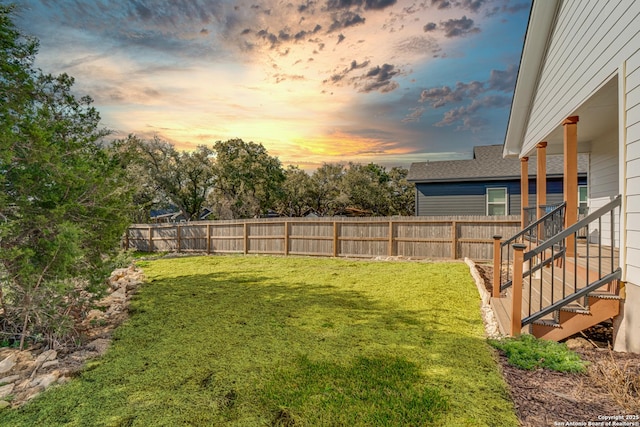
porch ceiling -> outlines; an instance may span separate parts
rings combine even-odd
[[[578,152],[587,152],[591,151],[591,144],[606,135],[615,134],[617,140],[618,128],[618,91],[617,78],[613,78],[592,96],[588,99],[576,110],[568,116],[579,116],[578,129]],[[563,127],[560,123],[544,140],[548,142],[547,149],[547,154],[561,154],[563,151]]]

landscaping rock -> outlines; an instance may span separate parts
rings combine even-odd
[[[567,340],[565,343],[567,347],[568,348],[572,350],[578,349],[579,348],[584,348],[586,349],[593,348],[593,345],[587,340],[581,337],[575,337],[577,338],[572,338]]]
[[[90,350],[97,352],[100,356],[104,354],[107,350],[110,344],[110,340],[102,338],[99,338],[87,344],[86,347],[89,351]]]
[[[122,303],[126,298],[126,290],[121,288],[119,288],[113,292],[110,296],[112,300],[116,303]]]
[[[8,372],[16,365],[17,355],[13,353],[0,362],[0,374],[3,374]]]
[[[481,300],[481,312],[485,329],[486,336],[489,338],[500,338],[501,334],[499,328],[498,323],[493,310],[490,304],[490,296],[486,289],[484,281],[477,269],[475,262],[468,258],[465,258],[465,263],[469,266],[471,274],[475,281]]]
[[[47,350],[40,354],[36,359],[36,365],[42,365],[44,362],[56,359],[58,353],[54,350]]]
[[[44,369],[48,368],[52,366],[56,366],[60,363],[58,359],[54,360],[48,361],[42,364],[42,368]]]
[[[0,387],[0,399],[2,399],[11,394],[13,391],[15,387],[15,384],[11,383]]]
[[[20,400],[24,402],[31,400],[43,391],[44,391],[44,387],[38,385],[29,389],[21,398]]]
[[[21,378],[20,375],[11,375],[11,376],[0,378],[0,384],[4,384],[13,383],[20,379]]]
[[[115,270],[108,281],[111,293],[96,304],[99,307],[104,307],[105,311],[91,309],[83,319],[80,315],[77,326],[84,334],[83,339],[93,339],[85,347],[74,350],[65,349],[59,353],[52,349],[44,351],[37,347],[22,351],[6,348],[0,349],[0,384],[5,384],[0,387],[0,409],[9,406],[20,406],[54,384],[63,384],[69,381],[69,377],[80,370],[87,359],[103,355],[109,347],[111,331],[127,318],[128,302],[138,285],[145,281],[142,272],[134,267]],[[13,395],[11,401],[2,399],[9,395]]]
[[[100,310],[94,309],[89,311],[85,318],[85,322],[97,321],[102,320],[105,318],[105,313]]]
[[[44,375],[38,376],[30,383],[30,387],[41,387],[44,389],[56,382],[60,375],[60,372],[56,370]]]

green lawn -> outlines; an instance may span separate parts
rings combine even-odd
[[[141,262],[148,279],[133,300],[131,320],[117,330],[112,348],[102,359],[91,362],[80,376],[68,384],[51,389],[20,410],[0,411],[0,425],[155,426],[206,425],[385,426],[426,425],[449,426],[514,426],[519,425],[492,352],[484,337],[477,290],[464,263],[379,262],[293,257],[213,256],[180,258]]]

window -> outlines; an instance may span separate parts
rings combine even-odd
[[[588,189],[586,185],[582,185],[578,186],[578,204],[579,208],[586,208],[588,204]]]
[[[507,188],[487,188],[486,198],[487,202],[487,215],[508,215],[507,199]]]

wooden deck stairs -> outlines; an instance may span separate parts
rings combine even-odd
[[[604,241],[600,235],[595,242],[579,237],[583,232],[580,227],[599,221],[593,227],[602,230],[602,214],[612,212],[620,205],[614,201],[602,209],[573,226],[543,241],[536,239],[519,238],[506,241],[495,255],[494,268],[499,270],[499,274],[494,273],[494,281],[499,281],[490,300],[501,331],[504,335],[516,336],[525,332],[540,338],[559,341],[606,320],[616,317],[620,310],[619,280],[620,276],[618,249],[603,244],[616,241],[613,231],[610,239]],[[513,244],[517,239],[527,244]],[[516,284],[521,291],[513,291]],[[567,242],[571,242],[569,247],[573,250],[567,250]],[[514,293],[516,293],[516,302],[514,307]]]

